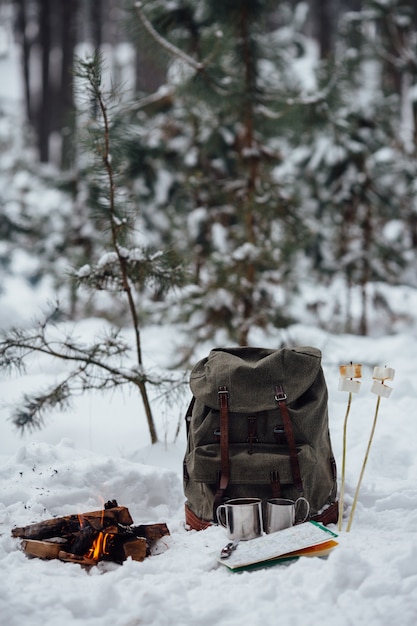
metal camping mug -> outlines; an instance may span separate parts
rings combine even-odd
[[[221,505],[217,509],[217,517],[218,523],[226,529],[228,538],[235,540],[249,540],[258,537],[262,535],[262,501],[258,498],[240,498],[230,500]]]
[[[266,517],[265,532],[269,534],[294,525],[296,520],[302,522],[306,521],[309,515],[310,509],[309,503],[304,497],[300,497],[295,501],[290,499],[280,498],[269,499],[266,504]],[[304,505],[306,511],[303,519],[298,520],[300,505]]]

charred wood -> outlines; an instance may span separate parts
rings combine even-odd
[[[99,531],[107,528],[111,526],[124,525],[131,525],[133,521],[127,508],[125,507],[115,507],[115,508],[96,511],[85,513],[81,515],[77,514],[61,517],[51,519],[23,527],[19,527],[12,529],[12,537],[31,539],[45,539],[55,537],[64,536],[72,533],[79,532],[84,524],[88,523],[94,530]]]

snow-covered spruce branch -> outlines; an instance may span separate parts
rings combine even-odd
[[[152,375],[143,368],[134,364],[127,366],[122,360],[126,360],[131,349],[127,341],[121,338],[118,331],[107,337],[98,337],[96,341],[87,346],[77,342],[68,335],[60,341],[47,339],[44,325],[39,325],[39,331],[35,333],[19,329],[12,329],[0,340],[0,370],[6,370],[10,375],[14,372],[22,373],[26,370],[25,362],[32,354],[37,354],[79,365],[91,380],[108,380],[112,387],[120,384],[146,382],[156,386],[174,382],[175,378],[170,376]],[[106,375],[93,375],[94,368]],[[91,388],[99,388],[103,385],[95,382]],[[111,364],[111,360],[117,358],[120,364]]]
[[[24,394],[21,403],[15,409],[12,414],[12,421],[16,427],[22,430],[33,430],[41,427],[44,423],[44,417],[46,413],[51,411],[55,408],[62,412],[68,408],[70,403],[70,398],[72,394],[65,380],[43,393]]]
[[[417,56],[415,52],[415,46],[410,42],[405,43],[404,38],[400,32],[398,22],[388,7],[388,12],[385,16],[385,25],[390,37],[391,45],[393,52],[389,52],[386,48],[379,46],[377,40],[369,36],[366,42],[377,58],[380,57],[397,69],[403,69],[407,67],[416,69],[417,65]],[[375,10],[366,10],[368,11],[347,12],[341,19],[341,31],[352,23],[360,24],[363,19],[369,23],[377,23],[384,20],[379,11]],[[396,52],[398,56],[394,56]]]
[[[40,428],[44,422],[44,414],[58,407],[61,411],[70,406],[70,399],[87,391],[108,391],[119,387],[133,384],[139,388],[145,383],[155,386],[168,395],[186,383],[185,378],[180,379],[177,375],[164,375],[147,372],[135,365],[127,365],[122,362],[130,350],[127,342],[121,339],[118,332],[112,333],[109,337],[97,338],[96,342],[89,345],[83,345],[67,335],[60,341],[46,338],[46,326],[43,322],[37,326],[37,333],[14,328],[4,335],[0,343],[0,369],[6,369],[10,375],[14,371],[21,372],[25,370],[25,362],[31,355],[38,354],[69,363],[71,369],[62,376],[59,382],[44,391],[25,394],[17,407],[13,410],[11,419],[16,426],[22,429]],[[120,363],[110,363],[116,357]]]
[[[75,274],[76,279],[81,283],[97,290],[120,292],[125,291],[126,280],[119,261],[123,258],[129,281],[131,285],[138,289],[142,289],[147,285],[153,285],[163,292],[177,286],[181,286],[183,282],[183,272],[179,264],[173,263],[172,254],[161,251],[155,252],[136,247],[131,249],[118,247],[118,252],[111,252],[103,254],[96,264],[92,265],[88,264],[80,268]]]
[[[400,34],[398,24],[393,18],[392,14],[387,15],[387,25],[394,48],[398,55],[397,59],[393,58],[391,61],[394,66],[401,67],[412,67],[414,70],[417,66],[417,57],[413,45],[407,45],[404,41],[404,37]]]

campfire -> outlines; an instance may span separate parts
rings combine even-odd
[[[133,521],[127,508],[119,505],[114,499],[104,504],[104,509],[87,513],[58,517],[23,527],[12,529],[12,536],[22,540],[22,549],[28,556],[46,559],[57,559],[68,562],[78,563],[84,566],[96,565],[100,561],[111,561],[122,564],[129,557],[137,561],[142,561],[151,554],[162,537],[170,535],[166,524],[156,524],[133,526]]]

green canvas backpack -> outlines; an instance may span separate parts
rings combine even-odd
[[[217,507],[230,498],[257,497],[265,501],[273,497],[283,497],[295,500],[302,495],[310,502],[310,518],[326,524],[337,522],[337,478],[328,425],[328,392],[321,365],[321,352],[314,347],[285,348],[277,350],[248,347],[213,349],[207,357],[199,361],[191,371],[190,386],[193,396],[186,415],[187,431],[187,445],[184,461],[184,484],[186,523],[190,528],[202,529],[215,522]]]

